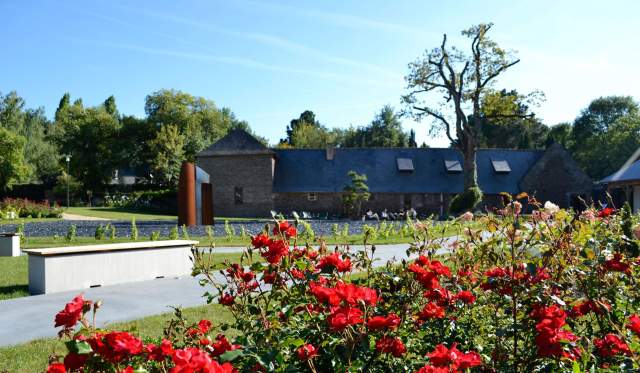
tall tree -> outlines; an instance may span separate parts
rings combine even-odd
[[[181,165],[184,158],[184,152],[185,141],[184,137],[180,132],[178,126],[170,124],[161,127],[157,133],[155,138],[150,141],[149,146],[152,152],[153,156],[151,163],[154,173],[154,177],[158,182],[172,185],[176,185],[180,172]]]
[[[386,105],[376,114],[369,126],[354,128],[352,127],[343,131],[340,137],[340,142],[342,146],[347,147],[405,147],[410,146],[411,133],[407,133],[403,130],[399,115],[394,111],[393,107]],[[414,136],[414,144],[415,142],[415,133]]]
[[[22,181],[28,176],[28,168],[24,158],[24,150],[25,138],[15,134],[8,130],[0,127],[0,190],[11,189],[13,185]]]
[[[316,138],[321,137],[329,131],[317,121],[313,111],[307,110],[300,114],[299,118],[292,119],[286,129],[286,138],[280,140],[280,145],[284,147],[309,147],[302,144],[296,144],[296,140],[301,141],[305,141],[299,133],[307,133],[311,134]]]
[[[481,106],[482,100],[486,93],[491,91],[492,86],[498,76],[520,61],[512,53],[503,49],[487,35],[493,24],[480,24],[463,31],[462,34],[471,40],[470,53],[466,54],[457,48],[448,46],[446,33],[440,46],[430,51],[416,61],[409,64],[410,71],[406,78],[409,92],[403,98],[410,114],[418,121],[428,116],[433,119],[432,132],[443,132],[451,142],[463,155],[464,192],[454,198],[450,207],[453,213],[461,212],[453,210],[469,210],[479,203],[482,197],[477,180],[476,154],[478,145],[478,129],[483,117]],[[444,97],[438,104],[432,106],[433,99]],[[518,113],[508,113],[514,116]]]

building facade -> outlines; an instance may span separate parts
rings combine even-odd
[[[614,196],[614,202],[616,199],[618,203],[628,202],[635,213],[640,212],[640,158],[634,162],[623,166],[616,172],[600,181],[600,183],[606,186],[606,190]]]
[[[287,214],[293,211],[332,216],[337,216],[343,213],[342,190],[349,181],[348,172],[352,170],[367,176],[371,197],[362,207],[366,210],[395,212],[412,208],[422,215],[444,215],[451,199],[463,190],[462,156],[456,149],[414,148],[338,148],[316,149],[268,149],[245,131],[235,130],[196,156],[197,165],[209,173],[213,187],[213,203],[215,216],[248,217],[270,216],[271,210]],[[542,200],[550,200],[565,208],[571,205],[580,197],[590,199],[593,182],[576,164],[561,146],[554,145],[546,150],[524,150],[480,149],[477,154],[478,180],[485,197],[480,208],[499,205],[501,192],[516,194],[524,191],[537,196]]]

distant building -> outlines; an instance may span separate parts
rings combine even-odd
[[[414,208],[421,214],[444,215],[452,197],[463,191],[462,158],[458,150],[443,148],[339,148],[315,149],[269,149],[243,130],[235,130],[195,156],[197,165],[210,175],[213,188],[213,203],[215,216],[244,217],[269,216],[271,210],[284,213],[299,212],[342,214],[342,190],[349,181],[347,173],[352,170],[367,176],[372,199],[363,205],[363,209],[398,211],[402,209]],[[534,195],[541,201],[551,200],[561,206],[577,205],[579,196],[590,200],[593,183],[561,146],[556,144],[545,150],[522,150],[480,149],[477,154],[478,181],[485,195],[483,206],[500,205],[499,192],[515,194],[524,191]]]
[[[640,212],[640,159],[627,166],[623,166],[620,170],[600,181],[600,183],[606,185],[606,189],[610,192],[617,195],[617,199],[620,203],[625,201],[629,202],[634,212]]]

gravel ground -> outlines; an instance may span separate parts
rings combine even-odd
[[[114,226],[118,237],[128,237],[131,229],[131,221],[110,221],[64,220],[52,222],[31,222],[25,224],[25,235],[29,237],[60,236],[65,236],[71,225],[76,225],[78,237],[93,237],[96,229],[99,225],[110,224]],[[308,221],[317,235],[328,236],[332,235],[332,228],[334,224],[338,224],[340,232],[347,223],[351,234],[361,234],[363,224],[376,225],[375,221],[351,221],[341,220],[337,221],[327,220]],[[159,232],[162,237],[168,236],[172,228],[176,226],[177,221],[137,221],[136,225],[140,236],[148,236],[155,231]],[[230,227],[239,235],[243,227],[248,234],[253,234],[263,229],[265,223],[256,221],[250,222],[229,222]],[[189,236],[206,236],[206,226],[201,226],[188,227]],[[217,221],[214,227],[214,236],[226,236],[224,221]],[[17,225],[0,225],[0,233],[16,231]],[[399,227],[402,222],[395,222]]]

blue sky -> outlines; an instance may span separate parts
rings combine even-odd
[[[4,0],[0,2],[0,31],[3,41],[0,50],[0,93],[16,90],[31,107],[43,106],[51,117],[63,92],[70,92],[73,98],[81,97],[86,105],[96,105],[113,94],[122,113],[144,116],[144,96],[161,88],[174,88],[215,101],[217,105],[230,107],[239,118],[247,120],[257,132],[275,142],[284,135],[286,124],[304,110],[311,109],[322,123],[330,127],[367,124],[385,103],[399,108],[408,63],[440,43],[443,32],[462,48],[467,46],[459,35],[460,30],[481,22],[494,22],[493,37],[504,47],[516,50],[522,61],[501,78],[497,86],[525,92],[540,88],[546,95],[546,101],[536,110],[548,125],[571,120],[594,98],[609,94],[631,95],[640,100],[640,75],[637,68],[640,55],[639,1],[386,1],[380,0],[358,1],[165,1],[30,1]],[[405,120],[405,127],[417,130],[418,140],[434,146],[447,146],[443,138],[427,138],[427,124]]]

